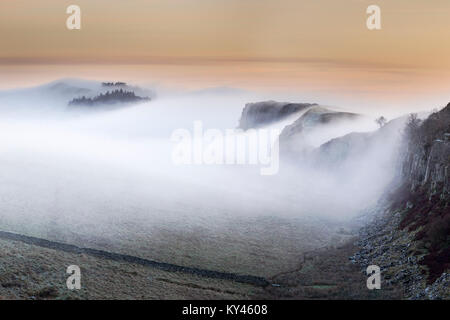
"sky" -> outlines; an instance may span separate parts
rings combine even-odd
[[[350,94],[403,98],[410,92],[434,95],[450,93],[446,88],[450,75],[450,1],[446,0],[223,0],[44,0],[37,1],[15,0],[1,0],[0,7],[0,88],[29,85],[63,76],[106,79],[116,77],[178,86],[197,87],[222,85],[266,89],[296,90],[300,88],[305,92],[325,90]],[[371,31],[366,28],[367,6],[377,4],[381,9],[382,30]],[[65,23],[67,18],[66,9],[71,3],[81,7],[81,30],[68,30]]]

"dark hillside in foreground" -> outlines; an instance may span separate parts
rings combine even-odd
[[[367,265],[374,264],[379,265],[386,283],[403,287],[406,298],[419,299],[450,299],[450,273],[450,209],[449,205],[450,123],[450,104],[440,111],[432,114],[425,121],[420,121],[415,114],[411,114],[405,129],[403,148],[399,152],[403,160],[400,166],[399,181],[389,190],[376,209],[379,213],[374,221],[361,230],[359,242],[359,251],[349,259],[364,269]]]
[[[446,270],[450,268],[450,210],[449,199],[450,183],[449,179],[450,149],[450,103],[444,109],[431,115],[421,123],[415,116],[411,117],[406,129],[408,143],[406,157],[402,172],[405,179],[405,185],[398,191],[400,200],[406,201],[406,209],[399,227],[410,232],[417,231],[415,240],[420,241],[426,255],[420,263],[428,267],[429,275],[428,282],[432,283]],[[395,206],[402,205],[398,201]]]
[[[369,209],[361,219],[365,226],[360,230],[359,235],[345,245],[327,248],[322,251],[313,252],[300,261],[297,269],[275,275],[269,280],[279,285],[266,287],[263,294],[255,298],[275,299],[450,299],[450,210],[449,206],[450,122],[450,104],[442,110],[434,113],[422,122],[414,115],[409,116],[402,140],[398,147],[398,156],[397,177],[375,207]],[[353,157],[372,140],[385,141],[384,132],[398,127],[390,128],[388,125],[370,134],[353,133],[331,141],[318,150],[319,154],[324,152],[326,159],[330,157],[339,164],[342,158]],[[381,290],[368,290],[366,286],[366,268],[370,265],[378,265],[381,270]],[[339,152],[341,144],[349,144],[349,148]]]

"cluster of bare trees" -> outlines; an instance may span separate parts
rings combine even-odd
[[[148,97],[142,97],[138,96],[132,91],[126,91],[122,89],[118,89],[113,91],[109,91],[105,93],[101,93],[97,96],[90,98],[83,96],[79,98],[76,98],[69,102],[69,105],[83,105],[90,106],[100,104],[125,103],[136,102],[150,100]]]

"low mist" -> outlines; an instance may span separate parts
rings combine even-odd
[[[400,124],[363,148],[356,144],[353,157],[339,161],[326,154],[318,155],[318,148],[330,140],[356,131],[374,135],[377,128],[372,118],[362,117],[358,120],[319,127],[307,133],[306,140],[312,153],[288,162],[282,160],[278,175],[262,176],[258,165],[174,165],[171,156],[174,145],[170,138],[173,131],[180,128],[192,131],[194,121],[201,120],[205,129],[236,129],[245,103],[268,98],[251,92],[222,92],[217,90],[157,95],[149,102],[117,109],[96,111],[68,108],[67,102],[74,97],[73,86],[83,86],[96,89],[95,84],[81,82],[61,86],[47,85],[35,88],[0,92],[0,198],[2,210],[0,223],[6,230],[63,241],[102,247],[114,237],[126,239],[116,249],[132,247],[137,250],[139,239],[172,230],[218,234],[233,221],[261,219],[267,217],[299,221],[304,218],[342,220],[353,218],[374,203],[394,176],[396,148],[401,132]],[[295,114],[280,122],[270,125],[281,130],[302,115]],[[321,157],[319,161],[310,161],[311,157]]]

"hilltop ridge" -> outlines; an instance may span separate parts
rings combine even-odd
[[[98,95],[91,98],[84,96],[77,98],[75,98],[69,102],[68,106],[85,106],[108,105],[120,103],[133,103],[150,101],[150,97],[142,97],[138,96],[132,91],[126,91],[121,88],[111,91],[107,91],[105,94],[101,93]]]

